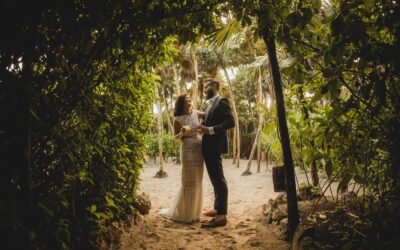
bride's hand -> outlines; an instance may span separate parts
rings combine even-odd
[[[182,127],[181,130],[182,136],[186,136],[190,135],[191,131],[189,130],[187,130]]]
[[[197,130],[200,134],[209,134],[209,128],[203,125],[200,125]]]

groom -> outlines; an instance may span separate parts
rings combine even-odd
[[[204,92],[206,99],[210,101],[208,107],[206,110],[203,125],[200,126],[200,132],[203,133],[202,142],[202,151],[209,177],[213,186],[215,195],[214,210],[205,213],[204,215],[214,217],[209,221],[202,224],[202,227],[214,227],[225,226],[227,223],[226,214],[227,216],[227,199],[228,193],[227,184],[224,176],[222,163],[221,154],[227,153],[227,139],[226,130],[235,127],[234,120],[228,99],[219,95],[220,83],[217,79],[206,79],[204,86]]]

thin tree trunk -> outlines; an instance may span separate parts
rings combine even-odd
[[[158,178],[162,178],[167,177],[167,173],[164,170],[163,148],[163,131],[162,112],[162,108],[160,100],[160,95],[157,97],[159,97],[157,101],[158,113],[157,115],[158,119],[158,130],[159,138],[158,136],[159,155],[159,160],[160,166],[159,170],[156,174],[155,177]]]
[[[307,108],[304,104],[304,96],[302,87],[300,86],[298,89],[298,100],[301,106],[301,109],[305,119],[309,126],[309,112]],[[316,161],[317,160],[313,159],[311,165],[311,177],[313,186],[318,186],[319,184],[318,170],[317,168]],[[311,137],[310,140],[310,144],[314,151],[314,147],[315,143],[313,139]]]
[[[262,80],[261,67],[260,69],[259,78],[258,82],[259,96],[258,94],[259,101],[258,101],[260,106],[259,107],[258,112],[259,110],[259,126],[260,130],[258,132],[259,134],[257,142],[257,173],[260,173],[261,163],[261,140],[262,136],[261,136],[263,128],[264,122],[264,113],[263,115],[264,110],[260,107],[264,104],[262,96]]]
[[[225,66],[223,66],[223,68],[224,74],[227,80],[229,88],[231,98],[231,102],[233,114],[235,122],[236,137],[237,141],[236,143],[237,147],[237,155],[236,166],[239,167],[240,167],[240,147],[241,149],[240,142],[240,135],[239,120],[235,102],[234,93],[232,83],[229,77],[227,70]]]
[[[261,135],[262,131],[261,130],[260,135],[258,139],[257,146],[257,173],[260,173],[261,165]]]
[[[262,86],[262,70],[260,66],[258,68],[257,90],[256,110],[257,110],[259,118],[259,122],[264,120],[263,119],[263,115],[262,113],[263,111],[261,107],[263,103]],[[247,30],[246,32],[246,36],[250,46],[252,49],[254,57],[257,58],[257,50],[254,44],[254,38],[253,34],[254,34],[251,30]],[[258,169],[260,166],[260,146],[261,138],[260,136],[257,142],[257,153]],[[251,114],[253,118],[253,113],[250,109],[251,113]]]
[[[319,184],[318,170],[316,164],[316,160],[312,160],[311,169],[311,175],[313,186],[318,186]]]
[[[235,165],[237,160],[237,147],[236,143],[237,143],[236,133],[236,129],[234,129],[233,132],[232,148],[233,163],[231,164]]]
[[[255,121],[256,119],[254,116],[253,107],[252,109],[251,103],[252,102],[248,101],[248,106],[251,119],[251,121]]]
[[[289,134],[286,117],[284,99],[282,87],[282,82],[277,55],[274,35],[270,33],[269,27],[265,27],[262,35],[267,47],[269,61],[271,69],[275,94],[276,100],[278,121],[279,123],[279,129],[283,154],[286,178],[287,205],[288,215],[288,236],[289,240],[292,240],[295,231],[299,223],[299,217],[294,170]],[[262,20],[263,16],[260,16],[258,20]]]
[[[301,166],[305,174],[306,179],[308,187],[309,185],[310,187],[310,184],[308,176],[306,167],[304,165],[302,157],[301,156],[300,162],[301,160]],[[302,152],[303,142],[302,136],[300,133],[300,155],[302,155],[303,151]]]
[[[230,148],[231,140],[230,142],[231,134],[229,130],[227,132],[227,146],[228,150],[227,154],[229,155],[231,153]]]
[[[166,110],[167,120],[168,124],[169,132],[173,134],[173,130],[174,131],[172,122],[169,110],[168,104],[166,100],[165,89],[163,84],[161,89],[162,91],[163,104],[164,103]]]
[[[261,134],[262,126],[262,117],[261,115],[259,122],[258,129],[257,127],[256,135],[252,148],[249,158],[246,170],[241,174],[244,175],[250,175],[252,174],[250,170],[251,168],[252,163],[257,147],[257,143]]]
[[[176,67],[175,63],[174,65],[173,63],[172,67],[174,75],[174,79],[175,87],[178,93],[178,95],[182,93],[182,89],[179,83],[179,78],[178,73]]]
[[[258,82],[257,87],[258,91],[257,96],[257,108],[259,116],[258,125],[256,132],[256,135],[252,148],[249,158],[246,170],[241,174],[244,175],[250,175],[252,174],[251,169],[252,162],[256,151],[257,149],[257,158],[258,170],[257,170],[259,173],[260,164],[259,159],[260,155],[259,148],[261,134],[262,130],[263,122],[263,114],[261,109],[262,93],[262,75],[261,68],[259,68]]]
[[[192,99],[193,109],[197,109],[198,107],[198,65],[197,58],[194,50],[192,53],[192,56],[193,66],[194,70],[195,78],[193,82],[192,91]]]

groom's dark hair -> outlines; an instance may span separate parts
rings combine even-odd
[[[220,84],[219,80],[218,80],[214,78],[207,78],[205,81],[205,83],[209,82],[214,85],[217,89],[218,91],[220,88]]]

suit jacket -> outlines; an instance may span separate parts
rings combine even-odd
[[[208,127],[213,127],[214,131],[213,135],[208,134],[204,134],[202,140],[202,148],[203,154],[222,154],[228,152],[227,137],[227,130],[235,126],[234,120],[228,98],[218,96],[218,98],[214,102],[207,113],[206,118],[203,124]]]

